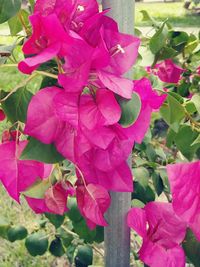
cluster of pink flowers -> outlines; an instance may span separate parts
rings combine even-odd
[[[149,74],[152,74],[158,76],[161,81],[167,83],[171,83],[176,84],[182,79],[181,74],[183,74],[186,70],[182,68],[173,62],[174,61],[170,59],[166,59],[166,60],[156,64],[153,68],[149,66],[146,69]]]
[[[68,196],[76,195],[78,206],[82,215],[92,230],[96,225],[107,226],[104,215],[110,204],[110,198],[109,191],[124,192],[133,192],[133,177],[127,161],[135,142],[141,143],[149,127],[152,112],[159,109],[167,95],[159,95],[152,89],[150,81],[146,78],[135,81],[124,78],[124,74],[131,69],[137,57],[140,40],[136,37],[119,32],[117,23],[107,16],[108,9],[100,13],[97,0],[37,0],[35,7],[34,14],[30,16],[33,32],[22,48],[26,57],[19,65],[19,70],[26,74],[30,74],[42,64],[55,59],[58,65],[58,86],[47,87],[38,91],[29,104],[24,134],[35,138],[45,144],[54,144],[57,149],[65,158],[73,163],[76,170],[77,180],[75,185],[71,185],[69,181],[60,180],[49,186],[41,197],[25,197],[29,205],[37,214],[47,212],[61,214],[67,211],[67,202]],[[173,197],[173,203],[148,203],[144,209],[132,208],[128,215],[128,225],[136,231],[143,239],[143,245],[139,252],[141,260],[152,267],[183,267],[185,263],[184,253],[180,245],[184,238],[187,227],[191,228],[200,241],[200,233],[198,229],[200,204],[199,190],[200,186],[199,177],[200,165],[197,163],[168,165],[168,171]],[[0,179],[12,198],[20,202],[20,193],[25,191],[37,181],[46,181],[53,171],[54,166],[31,160],[20,160],[20,156],[29,141],[20,141],[19,132],[7,132],[3,134],[2,143],[0,147]],[[141,109],[136,121],[131,125],[125,128],[119,122],[123,112],[119,102],[130,100],[134,92],[139,96],[141,103]],[[172,83],[178,83],[181,75],[184,71],[170,60],[165,60],[154,67],[153,74],[157,75],[163,82]],[[4,114],[0,110],[0,120],[4,118]]]
[[[76,194],[78,206],[88,225],[92,229],[97,225],[107,226],[104,215],[110,204],[110,197],[108,191],[118,191],[129,192],[133,191],[133,182],[131,170],[127,161],[135,142],[141,143],[149,126],[152,111],[159,109],[165,99],[165,95],[160,96],[152,89],[150,81],[145,78],[138,81],[133,81],[122,77],[130,69],[137,58],[140,41],[137,37],[119,32],[117,23],[106,15],[109,10],[100,12],[96,0],[83,1],[43,0],[37,0],[34,12],[30,17],[33,31],[23,47],[23,51],[26,56],[24,60],[19,63],[19,70],[26,74],[30,74],[42,64],[55,59],[58,65],[58,86],[44,88],[38,91],[29,104],[24,133],[35,138],[45,144],[54,144],[61,154],[75,165],[77,177],[77,181],[74,187],[67,181],[58,181],[47,189],[41,197],[26,197],[28,203],[33,210],[38,213],[48,212],[62,214],[67,211],[67,196]],[[0,168],[0,178],[11,197],[18,201],[21,193],[35,183],[39,177],[41,181],[50,175],[53,166],[36,161],[20,160],[20,156],[29,141],[19,141],[19,133],[4,133],[3,142],[0,146],[1,161]],[[134,124],[124,128],[119,123],[122,113],[120,101],[132,99],[132,93],[137,93],[141,100],[141,109],[138,117]]]
[[[129,212],[127,220],[128,225],[138,233],[143,239],[143,243],[139,252],[140,258],[143,262],[152,267],[172,267],[170,266],[184,267],[186,261],[184,252],[181,245],[185,237],[187,228],[190,228],[193,232],[198,240],[200,241],[200,231],[199,227],[200,223],[200,161],[189,163],[179,163],[166,166],[173,198],[172,203],[150,202],[143,209],[139,208],[132,208]]]

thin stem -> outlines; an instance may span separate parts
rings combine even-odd
[[[37,73],[33,73],[31,76],[21,82],[21,83],[8,93],[9,94],[4,97],[4,98],[0,100],[0,103],[4,102],[6,100],[14,93],[19,89],[24,86],[30,81],[38,75]]]
[[[27,36],[30,36],[31,34],[31,32],[28,28],[25,22],[23,17],[19,11],[18,16],[18,17],[25,31]]]
[[[33,73],[35,73],[45,76],[50,77],[54,79],[58,79],[58,75],[57,75],[43,71],[36,71]]]
[[[2,64],[4,65],[0,65],[0,68],[13,67],[18,67],[18,64]]]

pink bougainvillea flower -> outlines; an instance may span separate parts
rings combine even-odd
[[[97,54],[95,54],[93,60],[95,60],[95,56],[99,58],[98,54],[102,54],[101,57],[101,62],[104,58],[103,62],[107,64],[101,67],[106,71],[117,75],[121,75],[128,71],[132,66],[135,62],[138,55],[138,50],[140,42],[140,39],[134,36],[122,33],[119,33],[117,25],[115,21],[104,15],[109,10],[106,10],[88,19],[85,23],[80,33],[88,43],[97,49]],[[97,65],[93,63],[93,67],[96,68],[100,67],[96,61]]]
[[[11,141],[18,141],[20,136],[21,136],[21,132],[14,130],[5,130],[4,132],[3,130],[2,137],[2,143],[8,142]]]
[[[45,194],[45,203],[49,210],[51,210],[51,212],[56,214],[63,215],[67,210],[67,201],[68,193],[63,187],[61,184],[57,184],[48,189]]]
[[[56,112],[54,108],[54,97],[62,92],[61,88],[53,87],[48,87],[41,90],[32,98],[28,108],[27,116],[27,120],[25,128],[24,133],[29,135],[37,139],[46,144],[53,143],[56,139],[57,134],[63,126],[63,122],[60,121],[58,116],[56,116]]]
[[[26,199],[29,205],[34,212],[39,214],[46,213],[50,213],[62,215],[66,212],[68,211],[67,204],[67,200],[69,195],[72,196],[74,195],[74,188],[72,191],[72,186],[67,183],[56,183],[56,184],[52,186],[48,189],[47,190],[44,196],[45,197],[41,199],[26,197]]]
[[[63,156],[74,162],[74,148],[76,132],[76,128],[73,126],[77,125],[77,109],[73,101],[78,101],[77,97],[72,94],[71,95],[66,93],[62,89],[55,87],[48,87],[39,91],[32,99],[28,107],[27,120],[24,132],[29,135],[37,139],[46,144],[56,143],[55,144],[58,150]],[[69,97],[66,100],[65,97]]]
[[[33,34],[23,46],[23,50],[24,54],[29,55],[35,55],[25,59],[19,63],[19,70],[26,74],[30,74],[34,70],[41,64],[46,62],[52,59],[57,56],[64,56],[72,45],[73,41],[72,42],[73,38],[68,35],[63,28],[55,14],[52,14],[46,17],[44,17],[39,14],[35,14],[29,17],[29,18],[33,28]]]
[[[79,95],[70,93],[66,93],[62,91],[60,93],[56,94],[53,100],[54,104],[54,106],[52,107],[53,111],[54,109],[58,118],[59,116],[60,120],[64,121],[77,128],[78,126],[78,105]]]
[[[146,264],[151,267],[173,267],[171,266],[184,267],[185,265],[185,257],[183,249],[180,246],[180,244],[183,240],[185,236],[186,230],[186,224],[174,213],[171,203],[160,203],[150,202],[143,209],[139,208],[133,208],[129,211],[127,219],[128,226],[137,232],[143,239],[143,243],[141,248],[139,252],[140,259]]]
[[[45,199],[38,199],[34,198],[26,197],[26,200],[29,206],[36,214],[51,213],[52,213],[51,211],[47,206],[45,202]]]
[[[4,111],[0,109],[0,121],[3,121],[6,117]]]
[[[192,229],[198,239],[200,240],[200,230],[199,226],[200,220],[200,177],[200,161],[189,163],[179,163],[167,166],[167,170],[173,198],[173,202],[172,202],[174,210],[176,213],[182,220],[187,222],[189,227]]]
[[[115,98],[114,94],[110,91],[105,89],[98,89],[96,93],[95,98],[91,95],[84,95],[81,97],[80,104],[80,118],[81,122],[84,126],[90,130],[94,129],[95,127],[108,125],[112,125],[118,122],[121,116],[121,109],[118,103]]]
[[[19,198],[20,192],[24,191],[30,186],[39,178],[45,178],[45,176],[50,174],[51,167],[48,172],[46,169],[46,165],[40,162],[29,160],[21,160],[19,159],[22,152],[28,142],[26,141],[22,141],[18,143],[15,141],[10,141],[0,145],[0,179],[10,196],[14,199],[19,202]]]
[[[79,31],[87,19],[92,16],[96,13],[98,13],[98,4],[96,0],[87,0],[89,1],[81,0],[67,0],[69,1],[63,0],[37,0],[35,7],[34,12],[38,12],[44,16],[54,13],[57,15],[61,22],[65,27],[67,29],[71,29],[75,31]]]
[[[151,83],[147,78],[143,78],[140,80],[134,81],[134,84],[133,91],[137,93],[140,97],[142,104],[141,111],[135,123],[131,126],[127,128],[122,129],[118,127],[118,130],[123,132],[125,134],[132,140],[137,143],[141,143],[150,125],[151,115],[154,110],[158,110],[160,107],[164,102],[167,96],[166,94],[161,95],[159,96],[156,91],[155,92],[152,88]]]
[[[88,186],[80,185],[78,186],[76,191],[77,201],[78,206],[81,213],[84,218],[85,218],[88,225],[92,230],[96,225],[107,226],[107,223],[103,216],[104,216],[105,211],[106,212],[110,205],[111,200],[109,194],[105,188],[99,185],[91,184],[86,185]]]
[[[98,71],[98,77],[102,84],[107,88],[113,92],[127,99],[131,99],[132,96],[133,84],[131,80],[117,76],[113,74],[103,71]]]
[[[197,71],[196,71],[199,76],[200,74],[200,65],[197,69]]]
[[[171,59],[166,59],[166,60],[160,63],[155,65],[154,69],[156,70],[157,74],[161,81],[168,83],[178,83],[181,77],[181,75],[185,70],[180,67],[174,63]]]
[[[110,30],[105,30],[104,33],[104,37],[105,43],[110,55],[110,61],[108,67],[105,68],[106,71],[119,75],[121,75],[125,73],[132,67],[136,60],[138,55],[138,50],[140,43],[140,39],[137,37],[130,35],[117,32]]]
[[[73,38],[74,44],[70,48],[68,52],[67,57],[64,58],[65,62],[63,66],[62,67],[65,73],[59,74],[58,79],[59,82],[61,86],[63,86],[66,92],[82,92],[83,88],[87,85],[87,82],[90,71],[92,56],[94,49],[87,44],[80,36],[75,33],[71,32],[70,34]]]
[[[108,157],[105,152],[105,157],[107,157],[103,162],[98,164],[97,162],[99,155],[98,157],[97,149],[91,149],[84,153],[78,160],[78,165],[87,183],[91,183],[98,184],[102,186],[108,190],[119,192],[133,192],[133,177],[130,169],[125,159],[123,162],[119,161],[117,165],[116,159],[112,162],[109,160],[113,160],[112,156]],[[106,170],[102,170],[104,165]]]

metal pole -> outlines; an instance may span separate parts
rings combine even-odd
[[[130,267],[130,231],[126,223],[126,217],[127,213],[131,206],[131,193],[119,193],[111,192],[112,203],[106,215],[108,220],[109,226],[105,228],[105,267]],[[134,33],[134,20],[135,0],[102,0],[103,9],[111,8],[108,15],[113,18],[118,22],[119,26],[121,32],[132,34]],[[125,77],[132,79],[132,70]],[[129,163],[131,166],[131,155],[129,159]]]

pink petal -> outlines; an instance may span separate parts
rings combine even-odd
[[[84,127],[82,127],[83,133],[86,138],[87,138],[90,143],[100,148],[105,149],[106,149],[115,137],[115,134],[113,130],[107,127],[97,127],[91,130],[89,130]]]
[[[162,246],[166,248],[166,249],[174,247],[176,245],[180,244],[183,240],[185,236],[186,228],[186,223],[181,220],[175,213],[172,207],[172,203],[150,202],[145,207],[146,217],[149,224],[148,236],[149,235],[151,240]]]
[[[157,69],[157,74],[161,81],[162,80],[163,82],[172,83],[178,83],[178,82],[180,79],[181,75],[185,70],[178,66],[179,65],[174,64],[172,60],[170,59],[168,59],[160,63],[155,66],[155,69]]]
[[[27,141],[22,141],[17,144],[16,141],[10,141],[0,145],[0,179],[1,181],[12,198],[19,202],[19,196],[21,192],[25,190],[29,187],[40,177],[44,177],[47,173],[45,169],[46,165],[40,162],[28,160],[19,160],[20,155],[27,144]],[[49,164],[47,168],[49,169]]]
[[[184,267],[185,265],[185,257],[184,252],[182,248],[178,246],[173,247],[175,248],[169,249],[167,250],[160,246],[150,241],[144,241],[143,245],[139,252],[140,258],[144,263],[152,267]]]
[[[167,96],[167,94],[158,95],[158,93],[154,90],[152,88],[150,80],[149,80],[146,78],[142,78],[141,80],[135,81],[134,82],[134,91],[138,93],[140,96],[141,97],[143,106],[145,105],[149,105],[151,108],[156,110],[159,109],[164,102]]]
[[[52,213],[62,215],[66,212],[67,208],[67,192],[60,184],[56,184],[48,189],[45,194],[45,203],[48,208],[51,212]]]
[[[75,162],[75,144],[77,133],[77,132],[70,124],[66,124],[59,130],[58,134],[55,139],[55,144],[57,149],[64,157],[73,162]]]
[[[147,234],[147,225],[146,214],[144,210],[140,208],[132,208],[128,213],[127,219],[127,223],[129,227],[136,231],[141,237],[145,238]]]
[[[200,232],[199,228],[200,216],[200,200],[199,196],[200,192],[200,183],[199,179],[200,165],[200,161],[189,163],[179,163],[167,166],[167,171],[171,188],[173,199],[173,206],[174,210],[182,220],[186,221],[189,225],[194,230],[197,237],[200,241]]]
[[[93,163],[93,157],[92,159],[93,154],[92,153],[89,157],[87,153],[80,159],[79,166],[81,170],[87,183],[93,183],[98,184],[102,186],[108,190],[119,192],[132,192],[133,190],[133,177],[130,169],[126,162],[121,163],[121,164],[114,169],[110,171],[102,171],[96,168],[95,167]]]
[[[19,63],[18,67],[20,71],[26,74],[31,74],[40,64],[52,59],[57,55],[60,50],[60,45],[59,43],[55,43],[44,49],[38,55],[28,58],[25,59]]]
[[[98,225],[105,226],[107,226],[107,222],[105,220],[103,216],[106,211],[110,205],[110,197],[107,191],[103,187],[99,185],[90,184],[85,187],[80,185],[77,189],[77,203],[82,215],[87,219],[92,222]]]
[[[5,114],[3,110],[0,110],[0,121],[2,121],[6,118]]]
[[[101,89],[97,91],[96,95],[96,99],[98,106],[99,110],[106,120],[106,124],[104,125],[110,125],[114,124],[118,122],[121,116],[121,109],[118,103],[115,98],[114,94],[111,92],[105,89]]]
[[[53,100],[56,95],[57,94],[61,92],[62,92],[62,90],[56,87],[47,87],[47,88],[40,90],[32,99],[29,105],[28,109],[26,126],[25,127],[24,133],[29,135],[39,140],[44,143],[49,144],[54,142],[56,138],[57,133],[61,127],[62,123],[60,122],[58,117],[57,117],[53,108],[52,108],[54,104]]]
[[[109,66],[105,68],[106,71],[119,75],[121,75],[125,73],[132,67],[136,60],[138,55],[138,50],[140,43],[140,39],[131,35],[120,33],[109,29],[104,31],[104,37],[107,48],[108,49],[111,56]]]
[[[54,108],[56,112],[56,114],[61,120],[66,122],[75,127],[79,126],[78,125],[78,103],[79,97],[77,94],[67,93],[66,93],[62,91],[60,93],[56,94],[53,100],[54,104]]]
[[[132,95],[133,85],[132,81],[131,81],[127,79],[116,76],[107,72],[102,71],[98,71],[98,75],[100,80],[105,87],[117,94],[125,98],[130,99],[131,99]]]
[[[45,199],[38,199],[26,197],[26,200],[31,209],[37,214],[50,213],[52,213],[47,206],[45,202]]]

